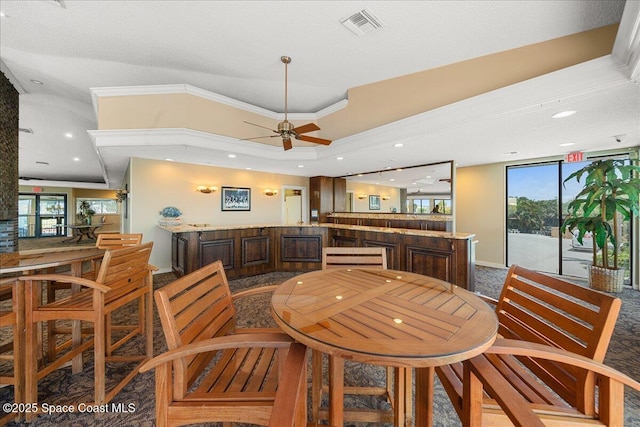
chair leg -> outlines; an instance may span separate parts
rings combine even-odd
[[[33,282],[27,280],[24,294],[28,297],[25,300],[25,311],[26,315],[25,322],[25,370],[25,376],[24,401],[34,404],[38,402],[37,397],[37,383],[38,361],[36,349],[37,345],[37,332],[38,326],[33,319],[33,310],[36,305],[35,299],[36,297],[32,291],[33,286]],[[24,417],[28,423],[33,420],[36,415],[32,412],[27,412]]]
[[[323,381],[323,371],[322,367],[323,363],[323,353],[317,350],[313,350],[312,353],[312,415],[311,420],[316,423],[319,421],[319,409],[321,404]]]
[[[104,314],[103,310],[104,302],[104,295],[99,291],[94,289],[94,310],[96,311],[94,315],[94,356],[95,370],[94,374],[95,390],[95,404],[100,405],[105,403],[105,376],[106,372],[105,363],[106,351],[105,326],[106,320],[108,316]]]
[[[153,358],[153,290],[152,275],[153,274],[149,273],[149,290],[141,299],[141,304],[143,307],[146,305],[145,315],[146,323],[144,332],[146,335],[146,356],[149,358]]]

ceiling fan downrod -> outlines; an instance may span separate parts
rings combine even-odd
[[[287,56],[281,56],[281,60],[285,65],[285,103],[284,101],[285,113],[284,122],[287,122],[288,102],[288,64],[291,62],[291,58]]]

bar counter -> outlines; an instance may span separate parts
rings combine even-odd
[[[177,275],[182,276],[218,259],[222,260],[227,276],[231,278],[265,273],[275,271],[307,271],[321,269],[322,248],[326,246],[381,246],[386,248],[389,268],[427,275],[449,282],[473,291],[475,283],[475,261],[474,234],[416,229],[327,223],[292,225],[259,224],[237,225],[187,224],[172,227],[158,226],[172,234],[172,269]]]

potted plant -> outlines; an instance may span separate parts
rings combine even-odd
[[[88,201],[85,200],[80,202],[79,207],[79,211],[77,215],[76,215],[80,223],[91,224],[92,216],[96,214],[95,210],[92,209]]]
[[[569,216],[565,219],[561,227],[561,232],[578,230],[577,240],[582,244],[585,233],[591,233],[593,244],[593,262],[589,272],[590,286],[596,289],[614,292],[621,292],[624,278],[624,269],[620,269],[618,261],[620,249],[619,233],[621,221],[629,220],[634,215],[639,215],[640,167],[632,162],[614,159],[596,161],[573,173],[564,180],[564,184],[573,179],[580,181],[584,175],[584,187],[568,205]]]

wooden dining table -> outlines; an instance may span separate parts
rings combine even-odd
[[[395,270],[351,269],[334,269],[309,272],[285,281],[274,292],[271,301],[272,316],[283,331],[302,343],[329,355],[329,425],[342,426],[344,422],[344,360],[395,367],[394,379],[396,388],[393,405],[395,426],[412,425],[412,368],[416,368],[415,426],[432,426],[434,367],[467,359],[479,354],[490,346],[496,338],[498,323],[494,311],[475,294],[457,286],[428,276]]]

